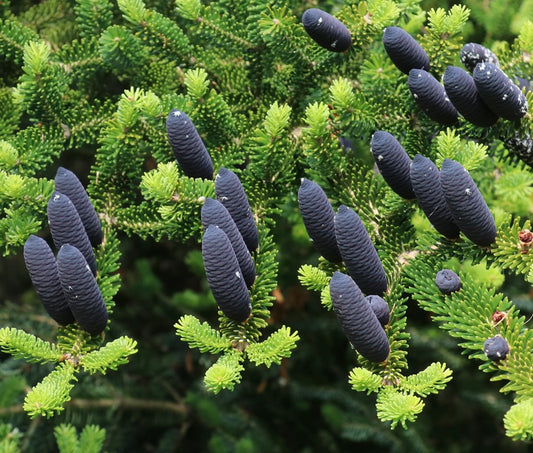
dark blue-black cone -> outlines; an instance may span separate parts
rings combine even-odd
[[[96,275],[97,269],[95,256],[89,239],[77,210],[71,200],[65,195],[59,192],[54,191],[49,200],[47,209],[48,219],[53,241],[57,249],[60,249],[63,244],[70,244],[81,251],[94,275]]]
[[[390,320],[390,310],[388,305],[386,301],[382,297],[375,295],[370,295],[365,298],[382,326],[386,326]]]
[[[425,214],[430,222],[436,230],[447,238],[452,239],[459,239],[460,231],[447,204],[440,182],[440,172],[436,166],[431,160],[424,156],[417,154],[413,159],[411,166],[411,183],[419,204]]]
[[[528,103],[525,96],[517,85],[511,81],[507,75],[496,65],[489,63],[479,63],[475,68],[473,72],[473,77],[480,96],[487,106],[496,114],[508,120],[518,120],[524,116],[528,110]]]
[[[59,280],[56,259],[51,249],[45,240],[32,234],[25,243],[23,252],[25,264],[30,276],[33,285],[47,313],[60,325],[66,325],[75,322],[75,320],[64,294]]]
[[[371,151],[377,166],[381,174],[392,190],[405,199],[413,199],[416,197],[412,187],[410,175],[411,159],[404,149],[392,134],[382,130],[373,133],[371,140]]]
[[[99,334],[105,329],[108,319],[108,314],[105,302],[98,286],[97,282],[82,253],[75,247],[69,244],[65,244],[60,249],[57,256],[58,274],[62,289],[71,310],[76,320],[82,329],[93,335]]]
[[[457,121],[458,117],[458,112],[447,96],[443,85],[428,72],[420,69],[413,69],[409,72],[408,81],[408,86],[411,93],[417,104],[427,115],[431,119],[443,125],[448,126],[454,125]]]
[[[217,200],[211,198],[207,198],[201,210],[201,218],[204,229],[207,229],[209,225],[216,225],[224,231],[230,241],[236,256],[244,279],[248,288],[252,286],[255,280],[255,266],[250,253],[233,219],[227,209]]]
[[[337,263],[342,261],[342,257],[338,248],[335,233],[334,221],[335,213],[323,189],[316,183],[302,177],[302,182],[298,191],[298,202],[304,225],[309,236],[316,250],[326,259],[331,262]]]
[[[460,59],[464,66],[472,73],[477,64],[483,62],[492,63],[498,66],[499,64],[497,56],[490,50],[480,44],[476,43],[466,43],[462,48],[460,54]]]
[[[361,291],[351,277],[336,270],[330,281],[330,292],[333,308],[344,333],[354,348],[364,357],[373,362],[384,362],[388,357],[390,350],[389,341],[383,328]]]
[[[222,167],[219,171],[215,179],[215,190],[217,198],[226,208],[235,222],[250,252],[258,248],[258,232],[250,206],[246,194],[238,176],[232,171]]]
[[[92,246],[95,247],[101,244],[103,236],[102,231],[101,224],[97,214],[91,202],[85,189],[75,174],[69,170],[59,166],[54,180],[55,184],[55,190],[65,195],[71,200],[78,212],[90,241]]]
[[[209,179],[213,179],[213,166],[211,158],[197,130],[192,121],[187,114],[176,109],[172,109],[167,117],[166,124],[167,136],[175,157],[184,174],[188,177]]]
[[[346,25],[336,18],[326,12],[316,8],[312,8],[305,11],[302,17],[302,24],[305,30],[314,41],[322,47],[334,52],[342,52],[348,50],[352,42],[351,34]]]
[[[365,294],[382,295],[387,289],[388,283],[385,271],[374,246],[363,223],[355,211],[341,204],[334,218],[335,233],[338,247],[349,274]]]
[[[430,68],[430,61],[428,55],[416,40],[407,32],[399,27],[391,26],[384,29],[383,38],[384,47],[391,60],[399,70],[406,74],[412,69],[423,69],[428,72]]]
[[[202,243],[202,254],[207,280],[216,302],[223,313],[229,318],[235,321],[240,322],[247,320],[251,313],[251,305],[249,293],[244,280],[234,251],[229,239],[222,229],[214,225],[209,225],[203,236]]]
[[[443,269],[438,271],[436,275],[435,280],[436,285],[440,291],[444,294],[448,295],[461,289],[462,285],[460,277],[456,273],[449,269]]]
[[[480,96],[473,78],[470,74],[463,69],[455,66],[448,66],[443,75],[443,83],[447,95],[454,106],[462,116],[472,124],[482,127],[489,127],[496,123],[498,116],[488,108]]]
[[[489,360],[497,362],[505,359],[508,354],[510,350],[507,340],[500,335],[497,335],[484,341],[483,351]]]
[[[441,185],[447,203],[455,222],[460,229],[471,241],[480,246],[488,246],[494,242],[497,232],[494,219],[483,197],[475,183],[466,169],[459,163],[449,159],[445,159],[442,166],[440,174],[441,178]]]

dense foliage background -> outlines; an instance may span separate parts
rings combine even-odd
[[[489,376],[478,371],[478,364],[461,355],[456,341],[431,321],[429,314],[413,304],[408,304],[409,369],[413,374],[435,361],[445,362],[455,372],[446,389],[429,399],[422,415],[405,430],[398,426],[394,431],[375,417],[375,398],[351,390],[346,375],[357,362],[333,314],[322,309],[318,295],[304,290],[298,282],[298,268],[304,264],[318,261],[299,217],[295,193],[291,193],[277,215],[273,232],[280,263],[278,285],[266,334],[284,324],[299,332],[300,340],[290,359],[271,367],[246,367],[240,386],[214,395],[205,391],[202,381],[206,367],[215,359],[191,349],[177,337],[173,326],[182,314],[192,313],[216,326],[217,310],[207,293],[199,247],[194,237],[179,241],[128,231],[119,232],[121,284],[108,338],[126,335],[138,341],[138,350],[129,363],[104,375],[87,375],[81,379],[64,411],[51,419],[39,418],[30,420],[22,410],[23,391],[47,374],[47,367],[32,365],[0,353],[0,419],[20,431],[20,451],[48,452],[57,450],[53,427],[68,422],[80,430],[89,423],[106,429],[105,450],[110,452],[135,451],[155,452],[194,451],[229,452],[343,452],[352,450],[406,452],[442,451],[457,452],[491,451],[524,452],[531,446],[505,437],[502,419],[512,400],[499,392],[500,384],[489,381]],[[0,326],[15,326],[52,340],[57,327],[42,308],[25,269],[21,249],[6,247],[6,255],[0,261]],[[115,102],[130,86],[162,92],[182,92],[183,69],[194,65],[186,62],[177,72],[173,67],[152,69],[147,63],[144,75],[131,70],[130,54],[121,59],[116,56],[115,68],[111,57],[102,67],[90,73],[91,96],[101,102],[103,117],[107,113],[105,101]],[[80,2],[73,0],[20,1],[0,2],[2,18],[13,16],[56,49],[91,32],[78,27],[75,17]],[[525,18],[533,19],[533,2],[468,0],[463,2],[471,11],[471,18],[464,30],[463,42],[476,41],[492,47],[514,40]],[[84,139],[68,143],[38,175],[52,180],[59,164],[73,170],[87,186],[97,146]],[[500,290],[509,296],[527,318],[533,315],[530,286],[510,275],[504,281],[501,272],[480,270],[484,277],[504,282]],[[0,54],[0,96],[7,101],[9,88],[15,86],[22,75],[20,59]],[[145,6],[175,20],[186,30],[190,23],[177,15],[174,1],[146,0]],[[299,18],[306,8],[318,6],[334,13],[344,2],[332,1],[284,1]],[[6,125],[10,114],[18,118],[12,130],[32,124],[31,111],[22,112],[6,101],[0,114]],[[457,2],[421,1],[422,10],[439,7],[447,9]],[[116,25],[125,22],[114,1],[111,10],[105,11]],[[523,215],[531,214],[531,190],[527,190]],[[201,31],[191,37],[197,46],[210,38]],[[273,100],[287,94],[282,89],[268,91]],[[227,93],[227,100],[238,99],[251,93]],[[154,159],[142,162],[146,170],[154,167]],[[355,148],[368,146],[355,140]],[[262,2],[249,2],[256,8]],[[5,129],[1,138],[9,137]]]

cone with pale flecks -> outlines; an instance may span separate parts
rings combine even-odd
[[[472,124],[483,127],[487,127],[495,124],[498,119],[498,115],[490,110],[480,96],[473,78],[464,69],[454,66],[448,66],[443,76],[443,82],[447,96],[461,115]]]
[[[214,225],[209,225],[203,235],[202,244],[202,254],[207,280],[216,302],[223,313],[229,318],[238,322],[243,322],[251,315],[251,305],[249,293],[241,273],[240,267],[232,247],[231,243],[226,234],[222,229]]]
[[[92,246],[96,248],[102,241],[102,230],[100,221],[96,212],[91,202],[85,189],[75,174],[69,170],[59,166],[54,180],[56,191],[64,194],[72,201],[81,219]]]
[[[479,94],[487,106],[496,114],[508,120],[518,120],[524,116],[528,110],[528,103],[525,96],[517,85],[511,81],[507,75],[496,65],[489,63],[480,63],[474,68],[473,77]]]
[[[334,52],[342,52],[347,50],[351,45],[352,41],[351,34],[346,25],[336,18],[328,13],[317,8],[310,8],[303,13],[302,20],[302,24],[305,30],[314,41],[322,47]]]
[[[48,220],[54,244],[57,249],[60,249],[63,244],[70,244],[78,248],[85,258],[93,274],[96,275],[97,268],[95,256],[89,239],[77,210],[69,198],[65,195],[56,191],[51,195],[47,208]]]
[[[500,335],[497,335],[493,337],[485,340],[483,348],[484,352],[488,359],[492,361],[498,362],[506,358],[510,350],[507,340]]]
[[[349,274],[365,294],[369,294],[382,295],[387,289],[388,284],[386,275],[382,263],[363,223],[355,211],[341,204],[334,218],[335,232],[338,246],[347,270]]]
[[[417,197],[418,202],[428,219],[437,231],[449,239],[455,239],[459,238],[460,230],[453,220],[453,216],[447,204],[440,182],[440,172],[434,163],[429,159],[424,156],[417,154],[413,159],[411,167],[411,180],[413,189]]]
[[[82,253],[75,247],[69,244],[65,244],[60,249],[57,256],[58,275],[64,295],[73,314],[80,327],[92,335],[100,334],[105,328],[108,320],[108,314],[106,306],[96,280],[89,267]]]
[[[462,48],[460,53],[460,57],[461,61],[467,69],[472,73],[477,64],[483,62],[492,63],[498,66],[499,64],[497,56],[489,49],[477,43],[466,43]]]
[[[444,87],[428,72],[420,69],[413,69],[409,72],[408,81],[408,87],[413,97],[420,108],[433,120],[445,126],[450,126],[456,123],[458,118],[458,114],[456,109],[450,101],[446,94]]]
[[[446,158],[443,163],[440,175],[441,177],[441,186],[447,203],[455,222],[461,231],[473,242],[481,246],[488,246],[494,242],[497,232],[494,219],[481,193],[467,170],[460,163]]]
[[[402,146],[393,135],[385,131],[375,131],[372,136],[371,141],[371,151],[377,166],[381,174],[392,190],[405,199],[415,199],[415,194],[412,187],[410,175],[411,159]]]
[[[215,179],[215,190],[217,198],[226,208],[230,214],[238,228],[250,252],[258,248],[258,232],[250,206],[244,189],[238,176],[232,171],[222,167],[219,171]]]
[[[213,175],[213,166],[211,158],[197,130],[192,121],[187,114],[174,108],[168,115],[166,122],[167,137],[179,166],[185,175],[190,177],[197,178],[212,179]]]

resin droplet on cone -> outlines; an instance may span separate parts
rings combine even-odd
[[[448,66],[443,76],[443,82],[447,96],[461,115],[472,124],[483,127],[487,127],[495,124],[498,119],[498,115],[490,110],[480,96],[473,78],[464,69],[454,66]]]
[[[408,83],[409,89],[418,106],[433,120],[445,126],[450,126],[456,123],[458,115],[457,111],[447,96],[444,88],[430,73],[423,70],[413,69],[409,72]]]
[[[494,219],[487,205],[475,183],[466,169],[459,163],[449,159],[445,159],[442,166],[441,173],[441,185],[446,201],[456,223],[465,236],[478,245],[483,246],[488,246],[494,242],[497,232]]]
[[[419,205],[426,215],[428,219],[437,231],[449,239],[455,239],[459,238],[460,230],[453,220],[453,216],[448,206],[443,192],[441,187],[440,176],[440,172],[433,162],[424,156],[417,154],[413,159],[410,172],[412,186],[417,198]]]
[[[305,11],[302,17],[302,24],[305,30],[314,41],[322,47],[334,52],[342,52],[347,50],[351,45],[352,41],[350,32],[346,26],[339,20],[326,12],[316,8],[312,8]]]
[[[410,173],[411,163],[411,159],[404,149],[392,134],[385,131],[377,131],[372,135],[371,142],[371,151],[377,166],[381,174],[392,190],[405,199],[415,199],[415,194],[412,187]]]
[[[211,158],[197,130],[192,121],[187,114],[174,108],[169,114],[166,121],[167,136],[175,157],[180,167],[185,175],[190,177],[197,178],[212,179],[213,175],[213,166]]]
[[[64,194],[54,191],[51,196],[47,208],[48,220],[54,244],[57,249],[60,249],[62,245],[69,244],[77,248],[84,256],[93,274],[96,275],[97,267],[95,256],[89,239],[77,210],[69,198]]]

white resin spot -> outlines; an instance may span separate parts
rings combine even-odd
[[[320,25],[322,24],[323,20],[322,16],[321,18],[320,16],[317,21],[317,24]]]
[[[181,116],[182,112],[180,111],[176,111],[172,114],[176,117]]]
[[[473,193],[472,192],[470,188],[467,188],[465,191],[466,195],[469,196]]]
[[[238,279],[242,278],[241,277],[240,271],[239,273],[238,270],[235,274]]]

